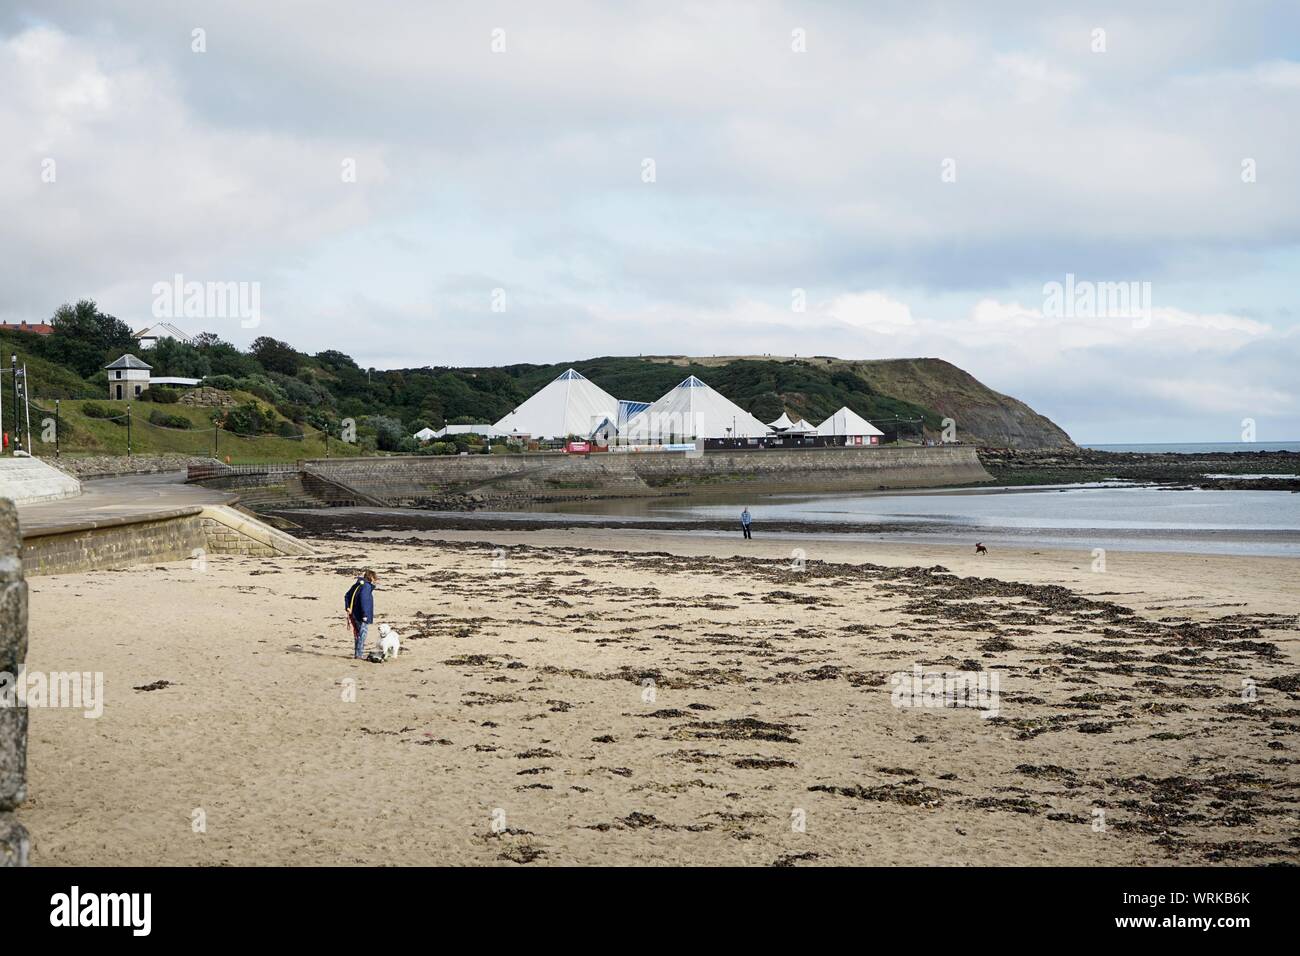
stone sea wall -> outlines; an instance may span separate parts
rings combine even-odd
[[[0,672],[16,676],[25,661],[27,641],[27,588],[19,555],[20,541],[16,510],[11,501],[0,499]],[[0,706],[0,867],[26,865],[29,849],[27,832],[17,822],[12,812],[25,798],[27,712],[25,708]]]
[[[106,520],[70,528],[42,530],[24,537],[21,547],[22,561],[30,575],[58,574],[129,567],[141,563],[195,559],[204,554],[233,554],[257,557],[311,553],[309,548],[290,536],[225,506],[207,506],[182,509],[174,513]]]
[[[395,504],[446,502],[459,496],[485,502],[501,499],[646,495],[738,487],[755,491],[848,491],[964,484],[989,480],[972,446],[891,447],[745,451],[711,451],[695,457],[680,453],[596,453],[588,456],[556,454],[400,457],[315,460],[303,463],[303,467],[363,494]]]

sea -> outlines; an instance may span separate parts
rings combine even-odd
[[[510,517],[573,526],[598,523],[697,534],[735,534],[742,508],[750,509],[756,535],[768,530],[784,535],[971,545],[977,540],[991,547],[1136,550],[1141,551],[1300,557],[1300,494],[1283,491],[1172,489],[1106,482],[1076,485],[879,492],[859,494],[798,494],[685,496],[672,498],[606,500],[535,506],[524,512],[481,515],[509,523]]]
[[[748,506],[759,534],[764,526],[790,536],[845,535],[870,540],[965,544],[978,540],[991,547],[1139,550],[1143,551],[1300,557],[1300,495],[1286,491],[1164,488],[1121,481],[1070,485],[825,494],[720,495],[598,501],[552,505],[527,510],[533,520],[550,513],[560,522],[626,523],[701,534],[728,534],[741,509]],[[1119,452],[1199,454],[1210,452],[1300,452],[1300,441],[1275,442],[1125,443],[1084,445],[1091,449]]]
[[[1118,452],[1141,453],[1165,453],[1200,454],[1218,452],[1274,452],[1279,451],[1300,452],[1300,441],[1283,441],[1279,442],[1221,442],[1199,443],[1160,443],[1084,444],[1080,446],[1092,450]]]

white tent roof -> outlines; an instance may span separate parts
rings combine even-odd
[[[414,438],[420,441],[428,441],[437,436],[437,433],[433,430],[427,427],[425,427],[413,435]]]
[[[616,418],[618,401],[575,370],[570,368],[496,423],[495,427],[499,432],[525,434],[537,438],[562,438],[571,435],[588,436],[605,417]]]
[[[793,433],[811,433],[817,431],[814,425],[801,418],[790,426],[788,430]]]
[[[619,437],[632,442],[668,442],[674,439],[739,437],[762,437],[769,433],[769,427],[694,376],[690,376],[676,387],[629,421],[626,429]]]
[[[790,428],[794,424],[785,412],[783,411],[779,418],[769,423],[768,423],[771,428],[782,431]]]
[[[826,436],[839,436],[843,435],[862,436],[883,436],[884,433],[848,408],[842,407],[816,428],[816,434]]]

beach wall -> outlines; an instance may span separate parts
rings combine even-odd
[[[709,452],[698,458],[667,454],[630,455],[630,464],[638,476],[652,486],[703,485],[739,483],[777,488],[795,486],[817,490],[866,490],[958,484],[990,480],[972,446],[913,447],[909,445],[865,448],[839,448]]]
[[[632,496],[736,486],[755,491],[847,491],[963,484],[990,480],[972,446],[894,447],[865,447],[745,451],[710,451],[698,456],[663,452],[627,453],[443,456],[331,459],[299,463],[302,468],[360,493],[395,504],[411,504],[465,495],[486,501],[497,499]],[[238,475],[226,479],[225,487],[238,487]]]
[[[123,568],[142,563],[198,559],[207,554],[234,554],[258,557],[312,554],[311,550],[295,538],[227,506],[195,506],[170,512],[102,519],[69,526],[44,529],[24,536],[21,547],[22,561],[30,574],[41,575]]]
[[[19,555],[20,542],[17,512],[11,501],[0,498],[0,674],[17,675],[25,660],[27,641],[27,588]],[[15,819],[12,812],[25,798],[27,712],[25,708],[0,706],[0,867],[24,866],[27,862],[30,844],[26,831]]]

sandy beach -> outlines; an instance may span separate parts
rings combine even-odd
[[[979,558],[962,548],[592,530],[496,531],[313,540],[318,558],[261,559],[213,556],[197,569],[188,562],[32,579],[29,670],[103,671],[107,698],[99,720],[67,708],[30,711],[29,799],[18,815],[33,835],[32,864],[975,865],[1272,864],[1300,859],[1296,728],[1300,717],[1300,564],[1292,560],[1111,552],[1101,573],[1088,552],[1000,551]],[[380,574],[376,616],[403,634],[403,655],[384,665],[352,661],[340,600],[353,575],[367,565]],[[997,676],[995,706],[900,706],[891,675],[916,669]]]

